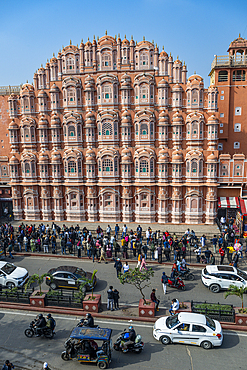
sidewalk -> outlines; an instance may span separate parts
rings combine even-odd
[[[160,230],[161,233],[167,231],[170,233],[175,233],[179,235],[183,235],[187,229],[194,230],[198,237],[199,237],[203,234],[210,236],[210,239],[215,234],[219,234],[220,232],[216,224],[212,225],[198,224],[188,225],[190,224],[170,224],[172,223],[164,224],[157,224],[159,223],[148,224],[142,223],[141,226],[144,233],[150,226],[152,230],[156,231]],[[74,226],[79,225],[81,230],[84,227],[91,231],[96,231],[98,225],[105,231],[109,224],[113,233],[116,223],[88,222],[74,222],[65,220],[63,221],[42,221],[44,220],[36,221],[25,221],[27,220],[19,221],[15,221],[15,220],[11,222],[14,227],[16,226],[18,227],[22,222],[26,225],[27,223],[28,225],[33,224],[37,226],[41,224],[47,225],[51,226],[53,222],[62,227],[64,224],[70,226]],[[132,228],[133,232],[138,227],[139,223],[126,223],[129,232]],[[118,223],[120,229],[119,236],[122,232],[122,228],[125,223],[122,222]]]

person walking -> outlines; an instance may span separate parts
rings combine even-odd
[[[136,268],[139,268],[141,265],[142,257],[141,253],[138,253],[137,264]]]
[[[9,256],[11,259],[15,259],[14,258],[12,254],[12,243],[10,242],[8,246],[8,250]]]
[[[214,249],[214,253],[216,253],[216,248],[218,241],[217,237],[215,234],[214,237],[212,240],[213,247]]]
[[[99,263],[101,263],[102,259],[106,262],[104,263],[107,263],[105,257],[105,251],[103,246],[101,246],[100,251],[100,258],[98,262]]]
[[[129,266],[127,260],[123,266],[123,272],[125,273],[129,271]]]
[[[139,271],[141,271],[143,267],[146,271],[147,270],[145,258],[144,254],[142,254],[141,257],[142,257],[141,261],[141,265]]]
[[[115,310],[119,310],[119,301],[120,297],[119,295],[119,291],[115,288],[113,292],[114,306]]]
[[[118,240],[119,229],[119,225],[117,224],[116,223],[115,230],[115,239]]]
[[[107,292],[108,301],[107,304],[107,309],[110,310],[111,308],[111,311],[114,311],[113,305],[114,303],[114,299],[113,286],[110,286]]]
[[[160,244],[157,249],[158,255],[158,263],[160,263],[161,265],[162,261],[162,248]]]
[[[117,276],[118,279],[119,275],[120,273],[121,275],[122,267],[122,263],[120,259],[121,258],[117,258],[117,260],[114,260],[115,262],[114,266],[116,270]]]
[[[222,247],[222,245],[219,250],[219,253],[221,257],[220,265],[223,265],[224,258],[225,254],[225,251]]]
[[[164,296],[166,293],[168,281],[168,278],[165,272],[163,272],[161,280],[163,286]]]

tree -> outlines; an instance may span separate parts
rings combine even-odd
[[[247,293],[247,286],[246,288],[240,287],[240,288],[236,286],[232,285],[229,286],[231,287],[229,287],[227,292],[225,294],[225,298],[226,298],[230,295],[235,295],[239,297],[241,299],[242,303],[242,310],[244,307],[244,293]]]
[[[140,292],[142,296],[145,305],[146,303],[147,305],[146,301],[145,296],[143,292],[144,288],[150,286],[150,280],[152,276],[153,278],[154,272],[152,268],[148,268],[147,270],[141,270],[140,272],[139,268],[134,268],[136,269],[129,269],[129,271],[122,274],[119,277],[121,284],[130,284],[136,287]]]
[[[81,298],[84,298],[86,290],[85,285],[89,285],[91,288],[92,294],[91,298],[92,300],[94,299],[93,295],[94,283],[94,278],[98,270],[94,270],[92,274],[92,275],[91,279],[83,278],[78,280],[82,282],[81,283],[79,286],[79,292],[78,292]]]
[[[31,276],[30,277],[28,281],[25,285],[25,290],[27,290],[30,286],[31,284],[36,282],[39,286],[39,290],[40,290],[39,294],[42,295],[42,291],[41,286],[44,281],[44,279],[48,276],[52,281],[53,277],[51,274],[48,274],[46,273],[39,276],[38,274],[34,274]]]

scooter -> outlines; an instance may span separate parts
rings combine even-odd
[[[181,290],[185,291],[185,285],[183,281],[180,277],[175,278],[175,280],[170,280],[172,279],[168,277],[168,286]],[[175,283],[176,280],[176,285]]]
[[[126,331],[123,331],[119,336],[113,346],[116,351],[121,351],[124,353],[130,352],[141,353],[144,347],[144,343],[142,341],[142,337],[139,335],[137,335],[135,340],[134,343],[128,345],[126,349],[124,351],[123,348],[123,344],[129,339],[126,339]]]

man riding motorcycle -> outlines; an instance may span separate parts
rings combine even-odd
[[[175,286],[179,285],[178,284],[176,274],[176,270],[173,270],[171,273],[170,278],[174,283]]]
[[[126,342],[124,342],[123,347],[123,352],[127,352],[128,350],[128,345],[133,344],[135,341],[136,337],[136,333],[133,327],[134,326],[129,326],[129,331],[125,333],[126,337],[128,337]]]
[[[91,314],[89,312],[88,314],[87,312],[86,317],[83,323],[83,326],[92,327],[93,329],[94,325],[94,320]]]
[[[43,314],[39,314],[34,326],[36,333],[36,337],[37,337],[41,336],[43,330],[46,326],[46,321],[44,317],[43,318]]]
[[[54,333],[55,334],[54,330],[56,325],[56,323],[54,319],[49,312],[47,315],[47,319],[46,326],[50,328]]]

